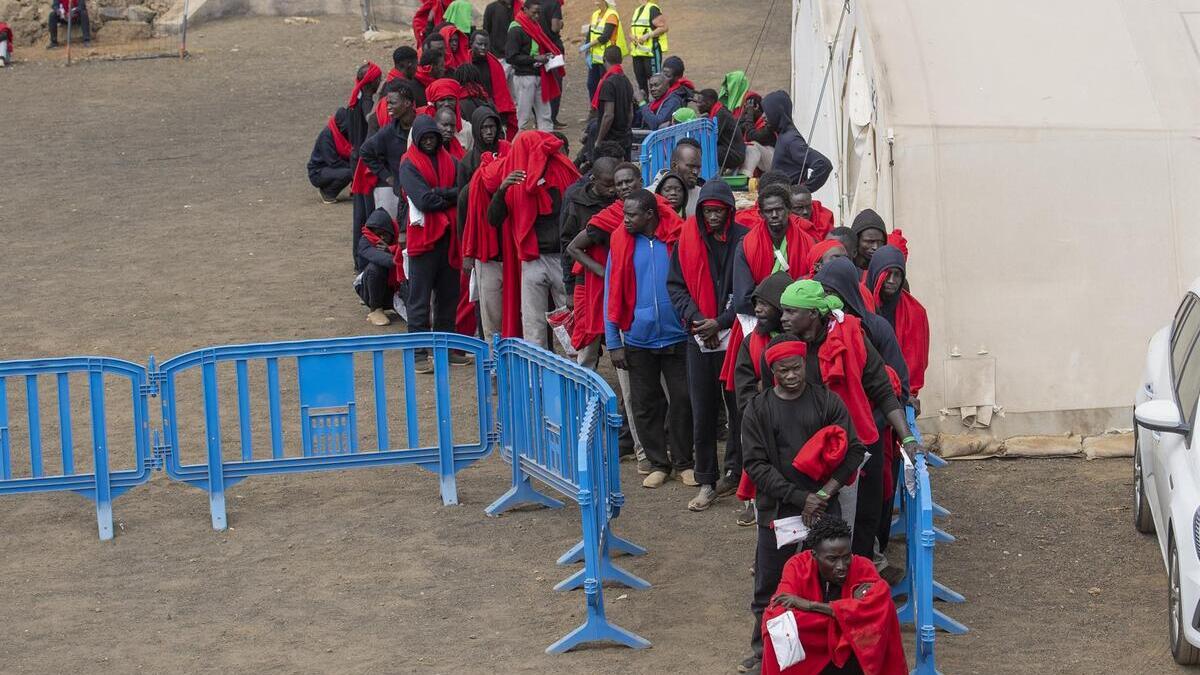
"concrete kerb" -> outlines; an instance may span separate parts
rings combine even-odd
[[[207,21],[234,16],[316,16],[339,15],[357,16],[361,14],[360,0],[187,0],[187,23],[190,28]],[[419,0],[373,0],[371,6],[373,18],[378,21],[399,24],[411,24],[413,15],[420,4]],[[174,35],[181,32],[184,20],[184,0],[177,0],[170,10],[154,22],[154,33],[159,36]]]

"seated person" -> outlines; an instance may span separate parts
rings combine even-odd
[[[58,26],[79,25],[82,33],[82,41],[85,46],[90,44],[90,33],[89,18],[85,0],[53,0],[50,14],[48,18],[48,25],[50,41],[46,49],[53,49],[59,47],[58,36]]]
[[[767,127],[762,107],[762,96],[752,91],[747,93],[742,106],[739,121],[746,147],[746,158],[742,172],[747,175],[753,175],[757,172],[768,172],[773,162],[776,134]]]
[[[370,215],[362,229],[362,236],[358,241],[357,255],[365,262],[360,285],[356,286],[359,296],[368,309],[367,321],[377,326],[387,326],[392,322],[385,312],[393,308],[393,294],[400,289],[403,282],[403,271],[402,258],[403,242],[399,242],[399,228],[386,209],[378,208]]]
[[[699,91],[696,97],[697,107],[700,114],[716,121],[717,125],[717,156],[719,169],[724,175],[740,170],[745,160],[746,147],[736,119],[724,105],[719,102],[717,92],[711,88]]]
[[[12,32],[7,23],[0,22],[0,67],[5,67],[11,63],[12,57],[12,44],[13,40]]]
[[[781,673],[785,675],[870,673],[874,675],[902,675],[908,672],[896,610],[889,587],[878,574],[871,559],[851,554],[851,529],[845,522],[835,516],[826,516],[812,526],[805,541],[805,550],[792,557],[785,565],[780,583],[764,616],[762,675]],[[798,627],[798,638],[805,655],[803,660],[785,669],[780,669],[767,626],[768,620],[791,611]]]
[[[339,108],[318,135],[307,165],[308,176],[311,184],[319,190],[323,202],[327,204],[335,203],[340,192],[348,186],[352,180],[354,167],[352,162],[353,146],[348,138],[347,123],[347,111],[343,108]]]
[[[679,94],[679,90],[668,92],[668,79],[660,73],[649,78],[648,86],[650,97],[650,101],[645,101],[640,91],[636,93],[640,104],[634,115],[633,124],[635,129],[651,131],[671,125],[673,113],[686,103]]]

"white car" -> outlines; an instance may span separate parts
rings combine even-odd
[[[1195,433],[1200,380],[1200,285],[1199,278],[1187,292],[1171,323],[1158,331],[1150,340],[1145,372],[1136,397],[1134,471],[1134,517],[1137,530],[1144,533],[1156,532],[1169,578],[1169,624],[1172,655],[1177,663],[1200,664],[1200,442]]]

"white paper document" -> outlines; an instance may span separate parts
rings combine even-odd
[[[737,314],[737,319],[741,328],[743,336],[747,337],[752,334],[757,324],[757,317],[751,315]]]
[[[725,329],[718,332],[719,343],[716,348],[711,348],[706,347],[704,341],[697,335],[693,336],[699,346],[702,353],[720,352],[728,349],[731,329]]]
[[[803,522],[802,516],[793,516],[775,520],[773,520],[772,527],[775,533],[778,548],[794,543],[802,541],[808,536],[809,529]]]
[[[806,656],[798,634],[798,627],[793,612],[788,611],[767,621],[767,630],[770,637],[779,669],[784,670],[804,660]]]
[[[555,69],[565,67],[565,60],[564,56],[560,54],[551,57],[545,66],[545,70],[549,71]]]

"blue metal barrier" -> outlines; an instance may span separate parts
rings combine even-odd
[[[912,672],[916,675],[937,675],[934,650],[936,632],[938,628],[953,634],[963,634],[969,631],[967,627],[934,608],[933,601],[938,600],[957,603],[965,602],[964,596],[933,580],[934,548],[939,541],[943,541],[933,523],[935,511],[926,458],[932,456],[922,453],[913,458],[913,477],[911,489],[905,479],[903,467],[897,479],[896,489],[901,511],[899,519],[905,535],[906,553],[905,575],[893,588],[892,597],[905,597],[906,601],[897,610],[900,622],[913,624],[916,630],[916,667]],[[920,442],[920,435],[910,410],[910,429]],[[953,537],[945,535],[952,542]]]
[[[95,500],[101,539],[112,539],[112,499],[150,478],[151,470],[165,468],[169,477],[209,491],[213,528],[226,529],[225,489],[249,476],[258,475],[413,464],[439,474],[443,504],[458,504],[455,473],[489,454],[496,441],[491,404],[491,361],[484,341],[456,334],[420,333],[209,347],[177,356],[156,367],[152,357],[148,368],[122,360],[98,357],[79,357],[0,362],[0,494],[73,491]],[[479,408],[476,443],[454,443],[448,350],[462,351],[474,356],[474,384]],[[132,391],[133,469],[112,468],[104,390],[112,376],[127,379]],[[178,376],[197,368],[202,383],[205,462],[186,464],[181,457]],[[47,476],[43,459],[38,376],[54,376],[57,381],[62,472]],[[92,473],[76,471],[69,378],[72,373],[87,374],[92,436]],[[14,477],[6,377],[24,377],[29,431],[29,477]],[[377,448],[360,448],[354,354],[370,355]],[[221,363],[233,363],[240,451],[236,459],[224,456],[217,368]],[[436,427],[432,442],[422,442],[414,354],[418,350],[432,350]],[[397,352],[403,361],[403,401],[407,425],[405,443],[392,441],[388,426],[389,416],[384,355]],[[249,367],[258,361],[265,367],[271,449],[257,453],[253,443]],[[300,431],[298,449],[294,435],[285,435],[282,410],[280,362],[295,360]],[[161,431],[150,431],[148,397],[161,397]]]
[[[0,495],[60,491],[73,491],[95,502],[100,540],[110,540],[113,536],[112,500],[132,488],[147,481],[150,477],[151,453],[148,441],[147,402],[147,372],[144,366],[117,359],[94,356],[0,362]],[[132,392],[132,411],[133,469],[115,469],[111,466],[105,387],[116,378],[127,380]],[[87,396],[90,418],[92,472],[77,471],[76,442],[72,420],[70,374],[84,374],[87,379]],[[14,467],[9,410],[6,382],[9,377],[24,379],[24,399],[28,429],[29,468],[27,477],[17,476],[25,466]],[[39,396],[39,381],[42,377],[56,381],[60,461],[61,471],[48,473],[43,449],[42,426]]]
[[[323,470],[337,470],[412,463],[439,474],[443,504],[458,504],[455,473],[489,454],[492,446],[488,349],[484,341],[460,335],[437,333],[413,333],[227,346],[195,350],[163,362],[157,372],[161,382],[165,441],[168,449],[180,449],[176,387],[179,374],[198,367],[202,374],[207,462],[183,465],[178,451],[167,453],[166,470],[169,477],[209,491],[213,529],[226,529],[225,489],[249,476]],[[448,350],[461,350],[474,356],[475,385],[479,400],[478,443],[456,444],[453,439]],[[236,364],[240,457],[234,461],[223,457],[216,366],[226,361]],[[300,409],[301,456],[285,456],[281,419],[279,360],[295,358]],[[359,448],[353,356],[357,353],[371,354],[377,449]],[[256,456],[251,434],[248,364],[262,360],[266,367],[271,443],[268,456]],[[418,350],[432,350],[437,426],[433,443],[423,444],[419,427],[414,354]],[[388,405],[386,397],[384,357],[389,351],[402,354],[407,432],[404,442],[393,442],[388,429]]]
[[[705,118],[671,126],[651,132],[643,141],[640,147],[639,158],[644,183],[648,188],[657,174],[670,166],[670,157],[678,141],[683,138],[694,138],[700,142],[702,153],[701,178],[708,180],[718,174],[717,144],[717,123],[711,119]]]
[[[620,491],[617,436],[621,421],[614,392],[597,373],[516,338],[496,339],[494,350],[498,373],[498,408],[501,453],[512,465],[512,487],[485,511],[494,516],[522,504],[539,504],[556,509],[564,504],[533,489],[531,479],[536,479],[579,504],[582,521],[583,540],[558,560],[561,565],[582,559],[585,567],[556,586],[556,591],[583,587],[587,598],[587,614],[585,623],[546,649],[547,653],[561,653],[587,642],[611,641],[634,648],[648,647],[650,642],[607,621],[602,596],[604,581],[614,581],[635,588],[649,588],[649,583],[611,563],[610,552],[615,549],[635,555],[645,554],[645,550],[612,534],[611,521],[618,516],[625,497]]]

